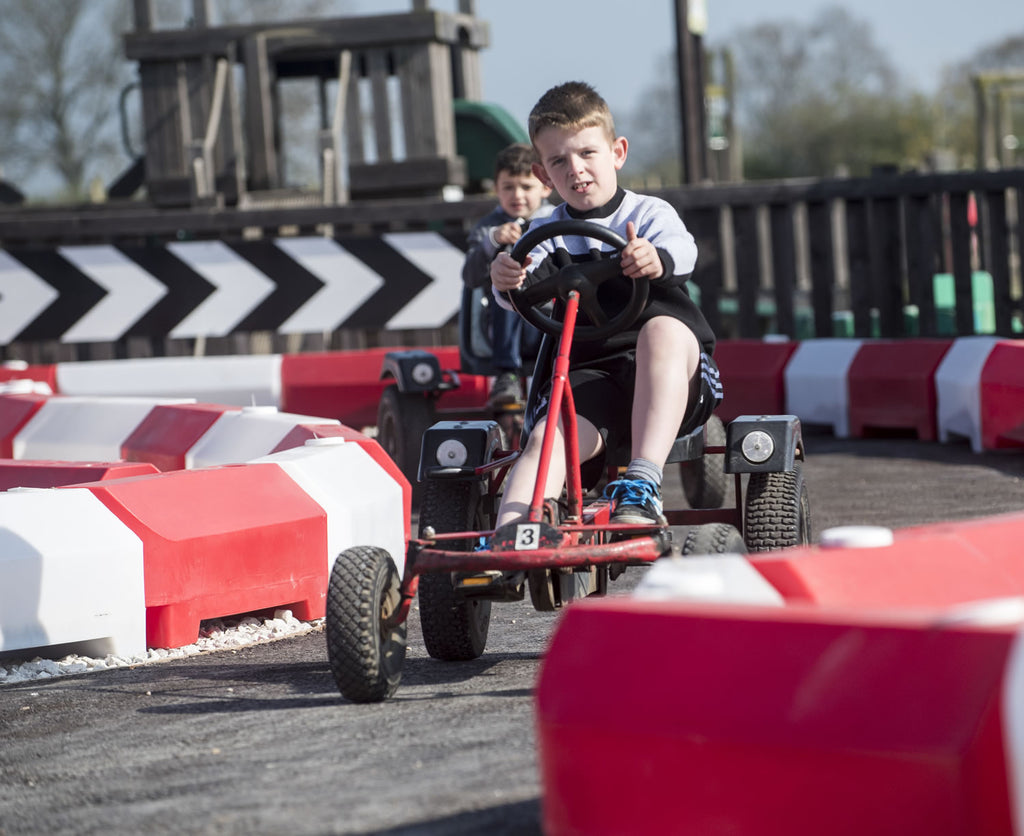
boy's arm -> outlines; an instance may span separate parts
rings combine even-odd
[[[695,240],[674,208],[666,202],[660,201],[653,206],[650,214],[643,221],[637,233],[648,240],[655,248],[663,268],[662,276],[651,281],[664,286],[684,286],[687,279],[692,273],[696,264],[697,250]]]
[[[497,252],[497,247],[493,244],[490,233],[494,227],[481,221],[470,233],[468,240],[469,246],[463,266],[462,276],[463,280],[468,286],[475,287],[485,285],[489,278],[489,270],[490,264]]]

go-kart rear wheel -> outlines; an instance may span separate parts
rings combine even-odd
[[[427,653],[434,658],[447,661],[467,661],[479,657],[486,647],[492,605],[489,600],[469,599],[457,592],[450,573],[423,573],[419,579],[420,622]],[[426,480],[420,511],[420,533],[429,525],[438,533],[487,530],[492,527],[484,512],[481,493],[482,483],[475,481]],[[446,542],[446,548],[455,551],[469,551],[476,545],[471,540]]]
[[[693,509],[716,509],[722,507],[729,485],[729,478],[725,471],[725,456],[721,454],[707,454],[698,459],[681,462],[679,467],[683,490],[689,506]],[[711,415],[705,426],[705,441],[708,446],[724,447],[726,443],[726,432],[723,422],[715,415]]]
[[[810,544],[811,526],[808,494],[800,463],[796,462],[794,471],[782,472],[754,473],[750,475],[746,493],[744,526],[746,543],[750,552],[759,552]]]
[[[329,665],[340,692],[348,700],[359,703],[379,702],[392,695],[399,685],[406,651],[406,623],[388,627],[384,623],[400,603],[398,571],[389,554],[379,547],[360,546],[347,549],[338,556],[331,571],[327,593],[325,627]]]
[[[692,527],[687,532],[680,551],[684,555],[741,554],[748,552],[743,537],[735,526],[725,523],[710,523]]]
[[[403,394],[396,385],[390,385],[383,390],[378,406],[377,423],[377,441],[415,488],[418,484],[418,466],[423,434],[435,422],[435,412],[433,402],[420,393]]]

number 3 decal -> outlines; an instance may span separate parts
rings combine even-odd
[[[540,543],[540,524],[532,523],[534,524],[521,524],[517,526],[515,544],[515,550],[538,550]]]

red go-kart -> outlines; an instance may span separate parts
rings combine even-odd
[[[352,548],[338,556],[330,575],[325,626],[330,667],[342,696],[357,702],[381,701],[394,693],[400,683],[406,648],[406,621],[412,601],[419,593],[421,630],[430,656],[447,661],[471,660],[484,653],[493,603],[529,599],[537,611],[555,610],[578,598],[601,593],[628,567],[649,564],[663,556],[761,551],[810,543],[810,506],[801,468],[804,452],[799,419],[791,415],[740,416],[726,426],[724,444],[708,443],[706,426],[678,439],[668,460],[692,464],[694,473],[722,472],[733,475],[735,503],[732,507],[664,509],[668,526],[610,524],[610,501],[589,491],[596,480],[580,462],[568,375],[570,349],[574,339],[602,339],[630,325],[646,304],[647,280],[632,281],[632,297],[625,309],[609,319],[595,302],[602,283],[620,278],[615,257],[564,266],[557,274],[511,296],[518,311],[547,335],[547,349],[540,352],[538,372],[549,362],[550,374],[535,374],[527,404],[528,416],[542,386],[551,381],[550,403],[538,477],[527,518],[494,530],[494,522],[504,479],[520,452],[506,447],[498,423],[489,420],[441,421],[429,428],[423,436],[418,476],[422,484],[419,535],[408,542],[403,573],[385,550],[371,546]],[[537,243],[555,235],[583,235],[621,250],[627,242],[607,228],[584,221],[562,221],[543,225],[522,237],[511,254],[521,262]],[[543,491],[554,445],[554,430],[561,419],[565,429],[566,482],[561,498],[544,497]],[[563,301],[564,318],[548,313],[544,306],[554,298]],[[578,311],[584,311],[591,324],[577,324]],[[612,461],[607,478],[627,462]],[[719,465],[705,464],[717,456]]]

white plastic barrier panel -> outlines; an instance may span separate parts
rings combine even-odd
[[[252,406],[223,414],[214,424],[185,455],[186,469],[232,463],[243,463],[271,453],[290,431],[297,426],[305,424],[327,424],[341,426],[337,420],[278,412],[274,406]]]
[[[0,493],[0,651],[4,652],[69,644],[90,643],[90,655],[138,655],[146,651],[146,620],[143,541],[86,489],[17,489]]]
[[[199,401],[234,406],[265,405],[280,406],[282,355],[255,355],[250,356],[150,358],[66,363],[57,364],[56,375],[59,392],[70,395],[100,395],[174,397],[190,397]]]
[[[940,442],[949,442],[951,433],[969,439],[973,452],[982,452],[981,376],[986,362],[996,343],[998,338],[973,336],[956,339],[945,355],[935,374],[938,437]]]
[[[111,462],[121,460],[121,445],[155,406],[162,404],[194,403],[194,399],[162,399],[119,397],[67,397],[57,396],[48,399],[14,438],[12,448],[14,458],[56,461],[88,461]]]
[[[862,343],[859,339],[812,339],[801,342],[787,364],[784,374],[787,412],[797,415],[804,423],[830,425],[836,437],[845,438],[849,436],[849,401],[847,381],[849,369]]]
[[[327,513],[328,537],[327,567],[329,572],[337,555],[351,546],[370,545],[384,548],[392,557],[400,574],[404,574],[405,554],[404,527],[404,512],[402,488],[361,446],[338,437],[309,439],[305,445],[276,453],[256,461],[275,462]]]
[[[684,600],[781,606],[785,602],[778,591],[750,564],[745,555],[720,554],[716,555],[662,558],[654,562],[638,583],[633,593],[634,597],[649,600]]]

